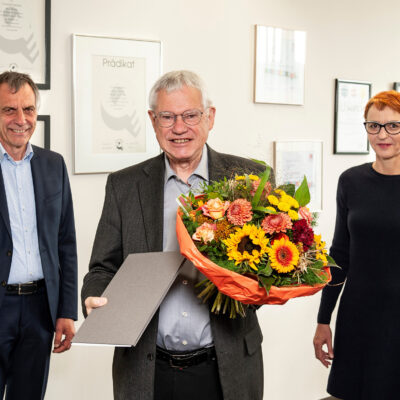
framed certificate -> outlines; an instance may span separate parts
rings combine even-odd
[[[50,32],[51,0],[0,0],[0,71],[10,70],[29,74],[37,85],[39,89],[50,89]]]
[[[365,106],[371,96],[371,83],[367,82],[342,80],[336,79],[335,108],[334,143],[334,154],[369,154],[369,144],[367,134],[363,125],[364,119],[363,115]]]
[[[37,121],[36,128],[32,136],[31,135],[30,143],[46,149],[50,150],[50,115],[37,115]]]
[[[255,67],[255,79],[254,102],[259,103],[272,103],[298,105],[304,105],[304,82],[306,47],[306,31],[288,30],[275,27],[256,25],[256,44]]]
[[[276,141],[274,144],[274,169],[276,176],[276,180],[278,185],[289,183],[294,183],[297,190],[303,180],[304,176],[306,176],[310,192],[311,200],[308,206],[312,212],[322,211],[322,155],[323,145],[322,141]]]
[[[74,116],[74,170],[75,174],[86,173],[102,173],[111,172],[135,164],[158,154],[160,150],[147,111],[147,100],[150,89],[161,73],[161,42],[151,41],[91,36],[73,35],[73,66]]]

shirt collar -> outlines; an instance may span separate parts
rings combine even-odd
[[[0,162],[1,162],[5,159],[3,158],[7,158],[7,159],[15,162],[15,161],[7,152],[4,148],[0,142]],[[28,159],[26,160],[31,160],[32,157],[34,153],[33,150],[32,146],[30,142],[28,142],[27,147],[23,160]]]
[[[202,156],[200,161],[197,167],[193,173],[191,175],[188,180],[194,175],[196,175],[203,179],[203,180],[208,181],[208,159],[207,148],[205,144],[202,151]],[[176,173],[173,170],[170,166],[168,159],[165,154],[164,158],[165,164],[165,182],[166,182],[173,177],[177,177]]]

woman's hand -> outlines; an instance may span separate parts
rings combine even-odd
[[[313,341],[315,351],[315,355],[318,360],[327,368],[331,365],[331,361],[334,356],[332,346],[332,333],[329,324],[318,324],[316,330],[315,335]],[[325,344],[327,348],[327,352],[322,348]]]

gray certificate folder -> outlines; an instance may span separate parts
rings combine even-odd
[[[153,252],[151,253],[143,253],[131,254],[127,257],[114,277],[101,296],[108,298],[108,303],[104,306],[93,310],[81,326],[73,340],[73,344],[125,346],[135,346],[176,278],[178,271],[186,259],[178,252]]]

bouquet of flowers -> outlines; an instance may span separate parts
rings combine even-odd
[[[327,253],[326,247],[320,236],[314,233],[315,217],[306,206],[311,201],[306,177],[296,191],[293,183],[273,188],[269,180],[270,168],[268,167],[261,175],[241,175],[203,185],[203,194],[196,196],[192,193],[179,198],[180,207],[177,218],[177,233],[181,251],[207,278],[198,284],[200,288],[199,296],[204,301],[213,300],[212,313],[229,313],[230,318],[235,318],[237,314],[244,316],[248,304],[283,304],[290,298],[314,294],[329,282],[331,278],[329,266],[337,265]]]

